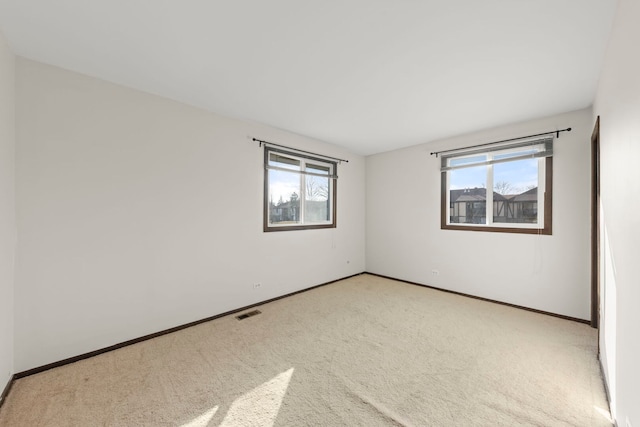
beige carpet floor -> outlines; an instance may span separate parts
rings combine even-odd
[[[263,313],[241,321],[229,316],[16,381],[0,413],[0,426],[387,426],[608,426],[607,405],[596,355],[597,333],[587,325],[367,275],[361,275],[257,307]]]

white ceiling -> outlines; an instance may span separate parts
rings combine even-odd
[[[194,105],[232,117],[249,119],[340,145],[360,154],[367,155],[490,127],[587,107],[592,104],[617,0],[167,0],[0,0],[0,28],[16,54]]]

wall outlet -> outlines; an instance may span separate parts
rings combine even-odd
[[[256,283],[254,283],[253,286],[254,289],[258,289],[261,288],[262,284],[263,283],[258,282]]]
[[[439,274],[439,270],[433,269],[431,272],[433,276],[439,276],[440,272]]]

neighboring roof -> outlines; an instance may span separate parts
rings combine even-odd
[[[487,197],[483,196],[475,195],[469,195],[463,194],[456,199],[455,198],[455,202],[479,201],[485,201]]]
[[[514,201],[518,202],[522,202],[537,201],[538,197],[537,191],[537,187],[535,187],[514,197]]]
[[[465,202],[486,201],[486,188],[474,188],[472,189],[458,189],[450,190],[450,199],[452,203],[461,202]],[[493,196],[494,201],[511,201],[515,202],[536,201],[537,199],[537,186],[520,194],[512,195],[502,195],[494,191]]]
[[[482,201],[486,200],[486,189],[482,188],[475,188],[471,189],[460,189],[450,190],[450,198],[451,202],[476,201]]]

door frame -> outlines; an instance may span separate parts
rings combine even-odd
[[[600,231],[600,214],[599,210],[600,204],[600,116],[598,116],[595,123],[591,138],[591,320],[590,325],[594,328],[599,328],[600,322]]]

